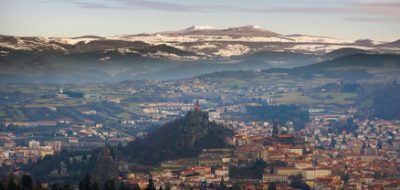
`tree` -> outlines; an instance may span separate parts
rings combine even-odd
[[[79,190],[90,190],[91,188],[90,189],[91,181],[91,177],[88,175],[86,175],[83,180],[80,181],[79,186]]]
[[[21,179],[22,183],[22,190],[32,190],[33,188],[33,184],[32,179],[30,175],[24,174]]]
[[[235,183],[230,189],[231,190],[241,190],[241,188],[239,184]]]
[[[134,184],[132,188],[132,190],[140,190],[140,188],[138,184]]]
[[[349,175],[347,171],[346,173],[342,178],[345,184],[347,184],[349,180]]]
[[[115,181],[113,180],[109,180],[105,182],[103,188],[103,190],[116,190],[116,188]]]
[[[336,142],[337,143],[335,138],[333,137],[332,136],[331,141],[330,147],[333,148],[336,146]]]
[[[273,174],[275,170],[274,166],[272,165],[271,164],[269,171],[270,174]]]
[[[148,186],[144,189],[147,190],[156,190],[156,189],[153,182],[152,178],[150,178],[148,182]]]
[[[276,184],[273,182],[269,184],[268,189],[269,190],[276,190]]]
[[[122,181],[119,186],[118,189],[119,190],[129,190],[129,188],[126,184],[125,186],[125,183]]]
[[[9,176],[8,184],[7,189],[8,190],[17,190],[17,184],[16,184],[14,179],[14,175],[11,173]]]
[[[73,190],[69,184],[67,184],[65,185],[60,189],[63,190]]]
[[[94,190],[100,190],[100,189],[97,182],[94,182],[93,189]]]
[[[51,185],[51,190],[58,190],[59,188],[59,184],[57,183],[55,183]]]
[[[36,186],[35,184],[34,190],[43,190],[44,189],[41,182],[39,181],[37,181]]]
[[[301,174],[299,174],[295,176],[290,176],[289,179],[291,180],[290,185],[291,187],[296,188],[303,190],[310,190],[310,188],[303,180],[303,178]]]
[[[227,188],[225,184],[224,180],[222,180],[217,188],[217,190],[226,190]]]
[[[376,144],[377,149],[381,150],[383,145],[382,144],[381,140],[379,138],[377,145]]]
[[[252,168],[253,168],[253,172],[254,170],[258,178],[262,178],[262,176],[264,172],[264,171],[267,166],[266,162],[260,159],[257,159]]]
[[[169,183],[167,183],[165,189],[166,190],[171,190],[171,184]]]
[[[93,181],[97,182],[99,185],[103,185],[104,188],[104,186],[105,181],[110,183],[109,185],[111,185],[111,180],[112,180],[115,186],[115,181],[113,180],[116,180],[119,174],[119,171],[112,157],[112,153],[110,147],[106,145],[102,150],[102,151],[97,160],[95,168],[93,177]]]
[[[272,137],[275,138],[278,136],[279,131],[277,122],[275,121],[273,124],[273,126]]]

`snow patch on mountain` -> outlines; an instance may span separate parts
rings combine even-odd
[[[82,42],[86,44],[92,41],[98,40],[98,38],[55,38],[54,41],[61,43],[70,45],[74,45],[80,42]]]
[[[231,27],[226,30],[255,30],[253,29],[258,30],[262,30],[262,27],[255,25],[246,25],[248,26],[235,27]]]
[[[194,26],[187,28],[186,31],[191,31],[206,30],[211,30],[215,29],[211,26],[207,25],[194,25]]]
[[[149,57],[153,58],[166,59],[180,61],[191,61],[198,60],[201,58],[197,56],[180,56],[176,54],[172,53],[165,52],[161,51],[157,51],[156,53],[150,53],[142,55],[144,57]]]
[[[123,55],[130,54],[141,54],[137,51],[135,51],[128,48],[119,48],[118,47],[117,52]]]
[[[207,49],[217,49],[218,47],[216,44],[212,43],[203,43],[205,44],[195,45],[191,46],[192,49],[202,50]]]
[[[339,39],[335,38],[327,37],[316,36],[308,35],[294,34],[296,35],[287,35],[286,37],[293,40],[294,42],[307,43],[333,43],[337,44],[346,43],[353,43],[352,41]]]
[[[218,52],[212,54],[224,57],[238,56],[241,55],[248,53],[250,50],[250,48],[246,46],[238,44],[228,44],[227,46],[218,50]]]
[[[299,45],[295,45],[292,47],[288,49],[292,50],[296,50],[305,52],[312,53],[318,52],[323,53],[331,52],[331,51],[343,48],[354,48],[366,50],[371,50],[374,48],[362,46],[344,45],[336,45],[318,44],[301,44]]]
[[[33,50],[29,47],[20,45],[21,44],[12,44],[0,42],[0,47],[8,49],[19,50]]]

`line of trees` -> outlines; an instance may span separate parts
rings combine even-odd
[[[24,174],[19,180],[17,179],[16,178],[14,174],[10,174],[2,180],[0,182],[0,190],[42,190],[44,189],[41,182],[39,181],[35,184],[33,184],[33,181],[30,175]]]
[[[19,180],[13,175],[15,174],[11,174],[0,181],[0,190],[73,190],[77,188],[70,184],[64,184],[54,183],[45,188],[39,180],[35,185],[30,175],[24,174]],[[140,190],[140,187],[136,184],[125,184],[123,181],[107,180],[101,188],[96,182],[93,182],[90,175],[86,175],[79,183],[78,189],[81,190]],[[303,177],[300,175],[295,176],[290,176],[290,186],[294,188],[305,190],[309,190],[311,188],[303,181]],[[213,187],[217,190],[240,190],[240,185],[236,184],[229,188],[226,186],[224,180],[218,185]],[[144,190],[157,190],[157,189],[151,177],[147,186]],[[268,189],[276,189],[276,183],[271,183]],[[171,188],[168,184],[165,188],[165,190],[170,190]],[[164,190],[162,186],[158,190]]]
[[[275,121],[282,125],[289,121],[293,121],[295,130],[300,130],[304,128],[305,123],[309,121],[309,114],[307,110],[306,110],[302,107],[298,105],[288,104],[290,105],[269,105],[265,103],[263,105],[259,106],[250,106],[246,107],[248,114],[255,119],[260,120],[264,120],[272,122]]]
[[[34,185],[31,175],[25,174],[19,179],[12,173],[0,180],[0,190],[73,190],[77,189],[71,184],[64,184],[54,183],[48,186],[49,187],[44,187],[40,181],[38,181]],[[107,180],[102,187],[95,182],[91,181],[91,176],[87,175],[79,182],[78,190],[141,190],[137,184],[130,185],[132,184],[125,184],[123,181]],[[156,190],[152,179],[150,179],[148,185],[145,190]]]

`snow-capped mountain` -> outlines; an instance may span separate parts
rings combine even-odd
[[[174,31],[160,32],[152,34],[144,34],[124,35],[107,37],[93,36],[84,36],[73,38],[68,38],[54,37],[50,38],[40,37],[26,37],[0,36],[0,46],[1,56],[6,56],[7,52],[16,51],[51,52],[66,54],[97,52],[107,52],[111,51],[124,52],[123,54],[138,54],[145,57],[153,57],[171,59],[197,60],[202,59],[211,59],[219,57],[227,57],[244,55],[264,51],[279,51],[296,52],[316,54],[323,54],[335,50],[343,48],[354,48],[379,52],[385,52],[396,53],[400,51],[400,47],[393,43],[378,43],[371,40],[359,40],[355,41],[343,40],[331,37],[326,37],[296,34],[294,35],[284,35],[269,31],[253,25],[240,27],[233,27],[225,29],[216,29],[210,26],[193,26],[186,29]]]
[[[233,27],[225,29],[218,29],[208,26],[194,26],[182,30],[161,32],[150,34],[141,34],[110,36],[105,37],[89,35],[72,38],[54,37],[32,37],[0,36],[0,76],[1,82],[34,82],[65,82],[114,81],[149,78],[154,79],[169,79],[187,77],[218,71],[233,70],[256,70],[272,68],[291,68],[333,59],[343,56],[355,54],[400,53],[399,41],[385,43],[366,39],[354,41],[342,40],[336,38],[298,34],[290,35],[283,35],[254,26]]]

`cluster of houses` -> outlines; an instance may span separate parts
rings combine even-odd
[[[29,141],[28,146],[16,146],[16,143],[12,139],[13,134],[1,134],[1,138],[5,141],[4,145],[0,148],[0,166],[12,166],[15,164],[26,164],[32,161],[36,161],[37,159],[41,159],[48,155],[52,155],[56,152],[61,151],[61,145],[62,145],[60,141],[51,141],[45,142],[43,146],[39,141],[33,140]]]

